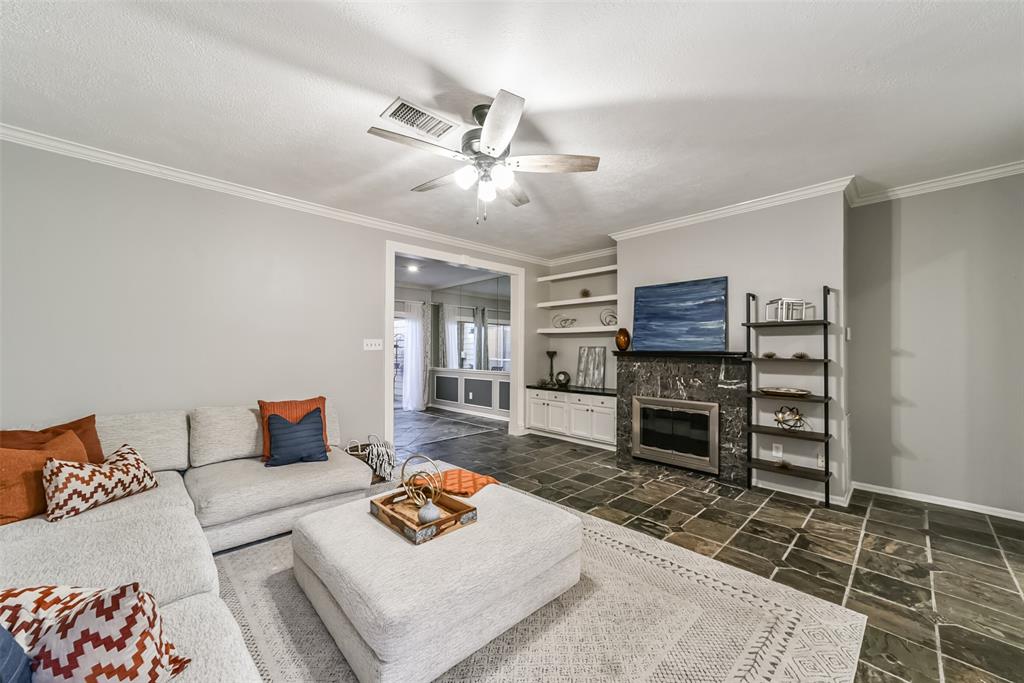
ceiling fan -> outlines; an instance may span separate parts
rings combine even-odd
[[[477,186],[478,214],[480,205],[484,206],[483,217],[486,221],[486,204],[499,197],[518,207],[530,202],[529,197],[516,180],[514,172],[547,173],[589,172],[597,170],[600,158],[595,156],[552,154],[510,156],[510,143],[520,122],[525,102],[524,98],[500,89],[492,103],[476,105],[472,111],[473,118],[479,126],[468,131],[462,136],[461,152],[423,140],[375,127],[369,128],[368,133],[395,142],[426,151],[468,164],[454,172],[414,187],[411,191],[424,192],[453,183],[464,190]]]

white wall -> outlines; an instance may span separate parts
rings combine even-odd
[[[2,244],[2,313],[0,319],[0,423],[7,426],[31,422],[54,422],[94,412],[104,413],[255,403],[257,399],[297,398],[322,393],[337,398],[345,439],[383,430],[383,353],[362,351],[362,339],[384,337],[385,240],[425,244],[451,252],[457,249],[231,196],[3,142],[0,229]],[[535,278],[547,269],[472,252],[471,256],[527,267],[527,377],[540,372],[544,341],[529,331],[537,298]]]
[[[616,359],[613,353],[616,349],[613,334],[589,335],[548,335],[547,348],[557,352],[553,365],[556,373],[563,369],[575,380],[579,350],[580,346],[602,346],[606,348],[606,365],[605,386],[612,389],[616,388]],[[546,300],[562,300],[580,298],[580,289],[589,288],[592,296],[616,293],[617,281],[613,272],[540,284],[544,289],[540,296]],[[553,327],[552,318],[558,313],[577,319],[577,327],[600,325],[600,311],[606,308],[618,309],[613,303],[563,307],[551,309],[538,309],[542,318],[540,327]],[[616,257],[612,255],[589,260],[571,263],[551,269],[551,274],[582,270],[616,263]],[[542,376],[546,378],[549,365],[545,356]],[[533,382],[542,378],[527,376],[528,381]]]
[[[850,379],[851,439],[855,450],[854,477],[855,481],[1024,513],[1024,270],[1024,176],[1020,175],[853,209],[849,229],[849,319],[853,334],[849,361],[855,372]]]
[[[836,437],[831,444],[833,498],[841,498],[849,488],[849,468],[846,455],[845,386],[846,364],[841,340],[844,321],[844,200],[841,192],[622,241],[618,245],[618,281],[620,322],[632,332],[634,287],[718,276],[729,277],[729,350],[745,350],[745,294],[750,291],[760,296],[760,304],[777,296],[797,297],[819,302],[823,284],[839,289],[838,304],[830,313],[834,324],[830,336],[830,356],[836,359],[831,368],[830,395],[838,399],[832,403],[829,430]],[[801,386],[821,393],[820,369],[784,367],[787,374],[770,374],[779,365],[757,364],[760,374],[759,385]],[[821,337],[786,333],[761,334],[760,349],[787,355],[803,349],[815,357],[821,354]],[[817,444],[778,438],[784,447],[787,461],[815,467]],[[770,473],[757,475],[761,484],[821,495],[821,485]],[[760,423],[772,426],[771,415],[777,405],[760,399]],[[812,429],[823,428],[820,407],[806,406]],[[761,457],[771,457],[771,437],[754,437]],[[794,380],[791,369],[801,373]]]

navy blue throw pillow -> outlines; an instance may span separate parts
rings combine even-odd
[[[32,677],[31,660],[20,645],[6,628],[0,625],[0,680],[4,683],[30,683]]]
[[[270,434],[270,457],[264,465],[270,467],[302,462],[326,461],[328,457],[323,437],[323,420],[321,411],[318,407],[293,424],[280,415],[269,415],[268,426]]]

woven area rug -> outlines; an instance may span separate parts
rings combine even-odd
[[[581,513],[584,524],[583,577],[577,585],[443,675],[443,681],[691,681],[698,683],[721,681],[826,681],[836,683],[853,680],[865,624],[864,616],[679,547]],[[348,665],[293,577],[289,535],[216,556],[222,595],[241,626],[247,644],[265,681],[356,681]]]

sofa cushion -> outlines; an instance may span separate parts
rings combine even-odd
[[[142,514],[177,508],[186,510],[194,514],[194,506],[185,488],[181,474],[175,471],[156,472],[157,487],[135,495],[115,501],[91,510],[86,514],[60,521],[65,527],[83,524],[88,528],[92,524],[104,520],[134,518]],[[53,527],[57,522],[48,522],[43,514],[26,520],[0,527],[0,546],[12,539],[48,533],[46,528]]]
[[[140,588],[137,582],[112,588],[94,589],[53,585],[0,589],[0,618],[33,660],[33,678],[39,681],[166,680],[177,675],[189,665],[189,659],[176,653],[173,643],[165,639],[161,616],[153,596]]]
[[[233,460],[189,469],[185,474],[185,485],[194,503],[199,521],[205,527],[232,521],[256,514],[336,494],[369,488],[372,472],[364,463],[336,448],[327,461],[294,464],[286,467],[266,468],[259,458]]]
[[[31,661],[25,650],[14,638],[6,628],[0,625],[0,680],[4,683],[31,683],[32,674]]]
[[[130,444],[153,471],[184,470],[188,467],[188,431],[185,411],[161,411],[157,412],[96,416],[96,426],[104,453],[110,454],[125,444]]]
[[[235,407],[200,407],[190,413],[190,435],[189,456],[192,467],[198,467],[230,460],[253,457],[263,454],[262,426],[258,406],[239,406]],[[329,444],[341,444],[340,425],[332,400],[327,398],[325,416]]]
[[[44,482],[44,471],[48,462],[87,463],[88,458],[86,450],[79,437],[73,431],[65,431],[54,436],[38,450],[26,450],[10,448],[0,448],[0,525],[5,525],[27,519],[46,511],[47,507]]]
[[[228,608],[222,600],[212,593],[201,593],[161,607],[165,638],[175,644],[177,653],[191,659],[191,663],[181,675],[174,679],[174,683],[206,683],[211,682],[260,683],[261,678],[244,642],[241,631]]]
[[[103,464],[61,461],[52,458],[47,461],[43,469],[43,482],[46,492],[46,516],[49,521],[57,521],[79,515],[93,508],[155,488],[158,484],[153,473],[132,447],[125,445],[120,448]]]
[[[271,443],[270,456],[265,462],[265,466],[272,467],[281,466],[303,462],[315,462],[328,460],[327,447],[324,441],[324,423],[321,408],[317,408],[294,423],[279,415],[269,415],[267,420]]]
[[[89,461],[95,463],[101,463],[104,459],[103,450],[99,440],[96,428],[96,415],[89,415],[70,422],[39,429],[11,430],[0,431],[0,447],[20,449],[36,449],[40,448],[54,437],[65,431],[73,431],[82,442],[88,455]]]
[[[262,400],[258,401],[261,417],[263,440],[263,459],[268,460],[271,455],[271,436],[269,426],[269,419],[273,414],[284,418],[290,422],[297,422],[315,410],[319,408],[321,416],[326,412],[326,399],[323,395],[312,398],[301,400],[290,400],[270,402]],[[321,420],[322,439],[325,449],[329,450],[329,443],[325,421]]]
[[[65,522],[36,524],[29,534],[16,529],[37,520],[29,520],[0,528],[0,586],[65,585],[88,587],[105,587],[137,582],[163,605],[200,592],[218,590],[218,579],[210,548],[195,516],[185,507],[174,507],[125,517],[93,517],[102,507]],[[14,533],[2,533],[13,527]]]

